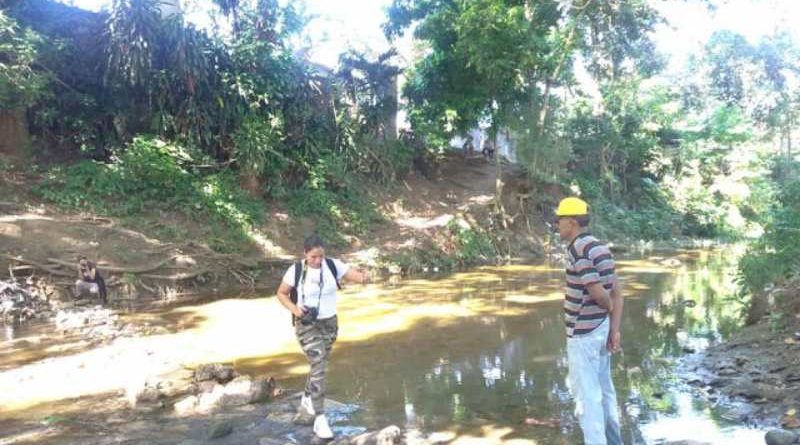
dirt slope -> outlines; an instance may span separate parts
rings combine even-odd
[[[69,297],[69,288],[75,276],[73,265],[78,254],[97,261],[112,287],[112,297],[118,301],[150,299],[174,300],[184,295],[243,292],[274,287],[277,278],[288,263],[301,252],[302,238],[314,228],[313,220],[294,221],[277,203],[271,207],[262,226],[256,229],[249,247],[242,251],[224,254],[212,250],[199,235],[203,224],[177,213],[148,215],[139,224],[95,214],[65,212],[35,197],[29,189],[42,178],[5,169],[0,173],[0,219],[0,267],[19,275],[33,274],[45,279],[54,297]],[[386,222],[373,226],[364,236],[348,238],[349,246],[331,252],[355,262],[375,266],[379,258],[398,250],[444,242],[442,233],[453,218],[463,218],[473,226],[499,233],[497,218],[492,218],[496,166],[482,158],[451,155],[427,177],[413,171],[394,190],[375,194]],[[536,256],[542,241],[543,226],[530,199],[531,193],[523,187],[520,173],[506,165],[504,205],[510,217],[510,230],[503,233],[512,256]],[[175,242],[162,234],[170,231],[180,233],[180,238],[191,242]]]

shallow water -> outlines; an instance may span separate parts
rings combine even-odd
[[[575,444],[581,442],[566,382],[566,356],[561,304],[563,269],[554,265],[515,265],[409,279],[396,283],[347,288],[339,298],[340,333],[329,372],[328,397],[357,404],[361,409],[347,418],[338,418],[340,428],[358,426],[373,428],[395,424],[446,443]],[[97,396],[121,389],[132,377],[155,374],[178,366],[217,361],[232,362],[242,373],[274,375],[287,388],[301,389],[307,366],[293,338],[286,313],[273,298],[223,300],[126,315],[123,321],[164,326],[171,332],[117,342],[93,350],[70,338],[54,338],[45,327],[31,325],[7,332],[0,346],[0,386],[14,384],[13,391],[0,394],[0,413],[5,407],[19,420],[43,418],[57,405],[60,415],[69,415],[69,398]],[[739,304],[734,300],[736,248],[713,251],[691,251],[618,258],[626,296],[623,324],[623,351],[614,358],[614,372],[626,444],[654,444],[687,439],[716,444],[760,443],[763,432],[727,422],[726,411],[735,407],[714,406],[692,391],[676,371],[683,356],[724,338],[739,327]],[[541,419],[547,426],[525,426],[525,418]],[[68,389],[57,384],[67,376],[73,384]]]
[[[480,269],[451,276],[412,280],[373,296],[343,300],[341,313],[343,338],[347,338],[365,324],[401,321],[407,311],[413,314],[405,328],[362,341],[336,345],[328,388],[331,397],[362,404],[354,422],[373,427],[396,424],[457,443],[490,438],[492,442],[566,444],[580,443],[580,435],[572,413],[573,407],[566,382],[566,354],[561,305],[562,270],[556,266],[512,266]],[[689,252],[642,258],[620,258],[619,265],[626,291],[623,337],[624,351],[614,359],[614,379],[622,412],[625,443],[658,443],[675,440],[698,440],[717,444],[756,443],[763,438],[763,432],[725,422],[726,407],[715,407],[694,394],[675,372],[678,361],[689,351],[698,351],[732,333],[739,325],[739,305],[733,300],[736,251],[729,250]],[[559,422],[552,426],[524,426],[527,417]],[[301,387],[303,378],[294,378],[291,383]],[[261,369],[276,371],[267,361]]]

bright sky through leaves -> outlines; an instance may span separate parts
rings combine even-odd
[[[728,29],[743,35],[753,43],[763,36],[772,34],[779,29],[789,30],[796,42],[800,42],[800,24],[794,18],[800,17],[800,0],[715,0],[716,10],[711,12],[703,1],[695,0],[676,0],[672,1],[654,0],[653,5],[669,20],[669,25],[659,27],[655,37],[659,49],[670,56],[671,72],[680,69],[689,54],[697,53],[713,32],[722,29]],[[384,10],[392,0],[305,0],[308,13],[315,17],[311,22],[306,32],[311,44],[310,56],[313,61],[334,67],[340,53],[350,47],[364,51],[369,49],[377,53],[387,50],[387,44],[381,30],[381,25],[385,19]],[[110,0],[63,0],[83,8],[97,10],[110,4]],[[198,13],[189,18],[200,22]],[[193,0],[202,4],[203,0]]]

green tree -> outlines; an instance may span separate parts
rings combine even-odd
[[[7,15],[4,11],[0,10],[0,109],[9,110],[29,106],[44,94],[50,78],[49,74],[37,65],[38,54],[43,43],[42,36],[30,29],[20,27],[17,21]]]
[[[489,132],[494,138],[499,130],[513,128],[520,132],[521,151],[535,151],[523,156],[531,168],[543,165],[542,156],[552,157],[567,146],[558,142],[560,125],[552,119],[552,110],[559,102],[554,91],[574,84],[573,69],[576,56],[580,54],[589,62],[590,71],[600,80],[615,80],[625,74],[627,66],[656,68],[643,60],[651,59],[653,46],[647,34],[658,21],[657,13],[643,1],[628,1],[611,4],[589,0],[583,2],[561,1],[532,2],[519,0],[467,0],[444,2],[396,0],[390,9],[386,35],[395,36],[416,23],[414,37],[426,43],[428,51],[414,66],[404,92],[409,102],[409,116],[413,128],[424,135],[430,144],[442,146],[454,135],[476,126],[481,121],[489,122]],[[500,162],[496,162],[497,173],[496,200],[499,213],[503,216]]]

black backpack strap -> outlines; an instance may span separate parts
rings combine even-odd
[[[301,278],[303,265],[301,260],[294,263],[294,285],[290,293],[291,301],[296,304],[298,300],[298,296],[297,291]]]
[[[290,298],[293,303],[297,305],[298,299],[298,289],[301,278],[303,265],[302,261],[298,261],[294,263],[294,286],[290,292]],[[296,318],[294,314],[292,314],[292,325],[294,326],[296,322]]]
[[[334,261],[330,258],[326,257],[325,261],[328,267],[331,271],[334,277],[336,283],[337,289],[341,290],[341,286],[339,280],[337,269]]]

